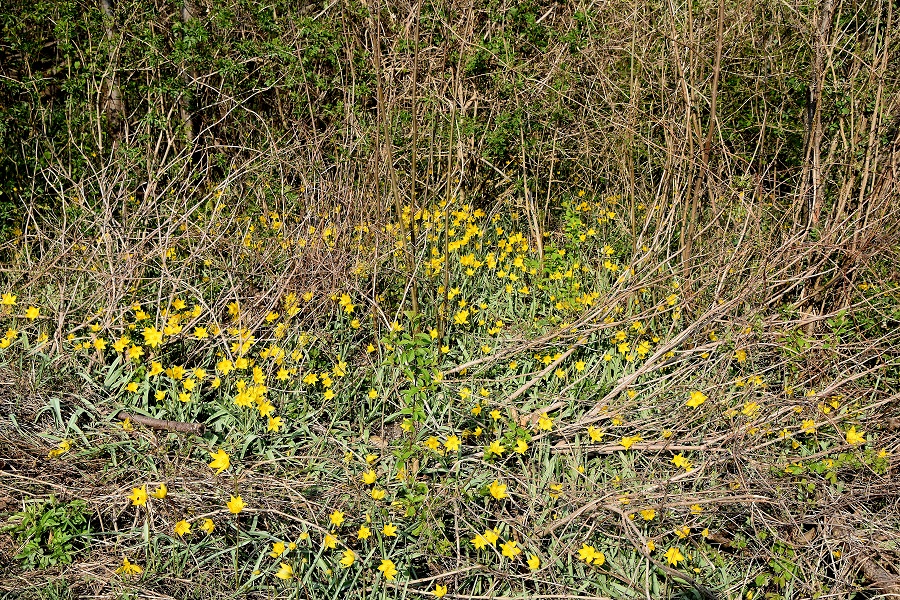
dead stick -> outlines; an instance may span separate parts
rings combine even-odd
[[[201,423],[189,423],[158,419],[129,413],[123,410],[118,412],[115,418],[123,421],[128,420],[148,427],[154,429],[201,435],[205,432],[205,425]]]

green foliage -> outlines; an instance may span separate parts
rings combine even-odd
[[[74,500],[64,504],[51,497],[48,501],[32,503],[10,517],[9,522],[2,530],[10,534],[18,544],[24,544],[14,558],[20,562],[22,567],[29,569],[41,569],[56,565],[69,564],[88,547],[91,528],[87,506],[82,500]]]

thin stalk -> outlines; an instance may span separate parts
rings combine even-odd
[[[376,7],[374,56],[377,82],[377,101],[379,116],[384,136],[384,144],[383,148],[390,176],[390,181],[401,237],[405,244],[407,237],[406,227],[403,221],[402,204],[396,172],[393,162],[393,151],[389,128],[388,120],[385,115],[381,61],[380,38],[380,2]],[[416,284],[415,279],[415,260],[413,254],[415,250],[414,247],[405,252],[411,295],[412,310],[414,314],[418,314],[419,310]]]
[[[446,200],[444,208],[443,247],[443,268],[443,295],[439,320],[439,339],[443,341],[448,318],[449,290],[449,215],[452,198],[452,188],[453,148],[456,116],[456,99],[455,94],[456,86],[454,81],[454,89],[453,102],[451,110],[446,183]]]
[[[410,200],[410,229],[409,234],[411,249],[410,257],[412,262],[410,269],[410,275],[412,279],[411,298],[414,313],[418,314],[418,302],[415,278],[416,227],[415,218],[416,212],[417,160],[418,126],[417,110],[418,68],[420,23],[421,11],[421,2],[417,2],[416,13],[412,81],[412,128],[411,135],[412,139],[410,177],[411,181]],[[418,327],[418,321],[414,321],[414,332]]]
[[[721,66],[721,59],[723,43],[724,13],[724,0],[719,0],[717,20],[716,53],[711,91],[710,114],[701,157],[701,166],[695,180],[693,192],[691,198],[690,213],[683,248],[683,277],[685,282],[690,282],[691,257],[694,233],[699,207],[699,199],[703,182],[710,183],[709,164],[712,140],[716,119],[718,85]],[[711,211],[715,214],[714,204]]]

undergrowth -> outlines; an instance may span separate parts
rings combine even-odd
[[[752,302],[762,285],[759,271],[784,272],[777,260],[759,265],[733,246],[686,283],[665,256],[628,230],[618,198],[575,189],[560,201],[558,226],[543,235],[542,255],[522,228],[521,207],[504,203],[491,213],[452,201],[403,213],[420,234],[419,315],[404,309],[409,282],[403,274],[405,241],[397,224],[351,223],[329,215],[301,222],[292,211],[232,215],[222,202],[185,220],[175,213],[139,242],[144,254],[87,220],[35,260],[78,271],[82,285],[8,287],[3,293],[5,400],[5,488],[25,509],[12,518],[18,572],[45,560],[40,532],[25,534],[24,522],[61,510],[37,500],[50,491],[67,502],[86,502],[91,516],[66,560],[96,565],[82,581],[113,593],[156,588],[176,597],[203,597],[222,586],[231,593],[293,596],[442,594],[475,597],[572,595],[581,597],[811,595],[828,593],[852,565],[853,540],[832,534],[862,518],[872,523],[891,507],[878,499],[890,494],[897,363],[887,319],[897,319],[896,287],[863,282],[844,308],[807,330],[793,316]],[[140,416],[205,425],[205,434],[167,433],[140,425]],[[323,267],[340,261],[341,270],[314,280],[297,276],[287,265],[305,258]],[[23,236],[10,243],[24,261],[33,241]]]

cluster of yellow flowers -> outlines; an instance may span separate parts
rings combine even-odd
[[[150,497],[163,501],[169,494],[169,489],[165,483],[161,483],[153,491],[148,493],[145,485],[133,488],[128,498],[133,506],[141,507],[146,505]],[[214,452],[210,452],[212,460],[208,465],[218,474],[230,468],[230,456],[221,448]],[[231,514],[238,515],[247,507],[239,494],[238,496],[230,496],[230,500],[226,503],[226,507]],[[191,522],[186,519],[181,519],[174,525],[173,530],[181,539],[193,533]],[[215,528],[214,520],[204,517],[199,527],[208,535],[212,534]],[[133,564],[130,567],[126,557],[124,565],[117,572],[125,574],[139,574],[143,570],[135,570]]]

